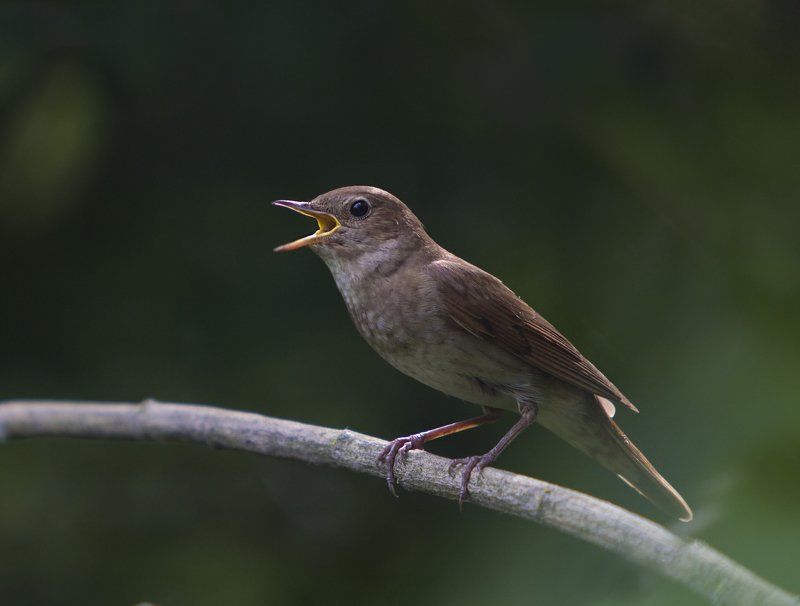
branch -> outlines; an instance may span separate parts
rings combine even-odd
[[[351,431],[326,428],[254,414],[198,405],[161,403],[150,400],[137,404],[19,401],[0,402],[0,441],[21,438],[56,436],[60,437],[182,441],[340,467],[383,478],[385,473],[375,462],[387,442]],[[611,551],[678,582],[717,604],[780,606],[800,606],[800,599],[773,585],[698,540],[681,539],[663,527],[612,504],[575,491],[535,479],[488,467],[470,483],[472,503],[552,527]],[[454,500],[458,498],[459,480],[448,475],[449,460],[423,451],[410,451],[406,464],[397,468],[397,480],[402,487]]]

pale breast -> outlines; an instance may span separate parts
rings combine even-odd
[[[516,403],[512,393],[531,383],[530,370],[521,361],[491,344],[479,339],[456,324],[444,310],[435,291],[424,276],[398,274],[391,280],[347,280],[337,283],[353,320],[360,333],[376,352],[400,371],[433,388],[460,399],[477,404],[516,410]]]

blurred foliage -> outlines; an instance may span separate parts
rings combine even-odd
[[[643,411],[638,417],[621,412],[621,424],[695,508],[697,521],[676,530],[699,537],[771,580],[798,592],[800,425],[800,321],[800,8],[785,0],[695,3],[359,2],[74,2],[5,2],[0,8],[0,398],[40,397],[135,401],[146,397],[217,404],[390,437],[468,416],[473,409],[416,384],[382,363],[357,336],[323,264],[307,252],[277,256],[270,248],[310,230],[309,224],[266,204],[276,198],[306,199],[337,186],[360,183],[384,187],[407,201],[441,244],[498,275],[568,335]],[[671,583],[550,530],[416,494],[390,499],[382,483],[343,472],[177,445],[37,440],[0,448],[0,591],[6,604],[128,604],[398,603],[421,597],[428,603],[697,604],[702,602]],[[590,492],[669,523],[612,476],[542,430],[532,430],[512,446],[501,466]],[[507,424],[448,439],[431,450],[449,455],[482,452],[504,431]]]

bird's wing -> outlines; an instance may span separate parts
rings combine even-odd
[[[462,262],[458,263],[444,259],[434,262],[428,266],[447,312],[461,327],[480,338],[492,342],[540,370],[577,387],[620,403],[637,412],[636,407],[590,362],[562,335],[546,320],[539,315],[496,278],[474,266]]]

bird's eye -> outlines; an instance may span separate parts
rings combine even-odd
[[[358,218],[363,217],[367,214],[370,209],[370,206],[367,200],[359,198],[352,203],[350,207],[350,212],[353,216]]]

